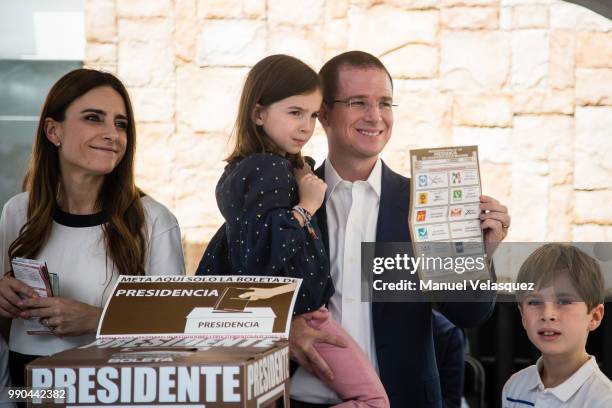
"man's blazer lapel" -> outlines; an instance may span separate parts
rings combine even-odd
[[[316,213],[316,221],[318,225],[322,235],[322,239],[329,257],[329,242],[327,225],[326,210],[326,200],[325,198],[319,210]],[[314,172],[321,179],[325,180],[325,160]]]
[[[381,193],[377,225],[376,242],[410,242],[410,235],[408,229],[409,193],[410,185],[408,179],[393,172],[383,161],[382,165],[381,188]],[[373,302],[372,306],[373,324],[375,333],[379,331],[375,329],[382,320],[385,303],[379,302]]]

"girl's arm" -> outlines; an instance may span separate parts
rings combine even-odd
[[[257,275],[279,276],[290,275],[292,271],[285,270],[289,260],[302,250],[306,242],[306,232],[293,213],[292,207],[298,202],[298,189],[288,161],[278,156],[269,154],[254,154],[241,161],[228,183],[222,186],[222,194],[229,197],[225,206],[231,206],[240,203],[241,208],[236,209],[236,218],[226,219],[235,242],[228,242],[233,250],[231,255],[235,263],[240,265],[238,273]],[[297,271],[293,271],[297,277]]]

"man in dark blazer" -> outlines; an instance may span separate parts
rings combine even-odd
[[[361,217],[377,210],[377,214],[373,222],[376,242],[407,242],[411,240],[408,228],[409,192],[409,179],[394,172],[378,158],[390,137],[393,123],[393,87],[391,77],[382,63],[376,57],[363,52],[353,51],[338,55],[326,63],[320,72],[323,82],[323,104],[319,118],[328,138],[328,159],[315,172],[328,183],[327,201],[316,214],[326,246],[330,250],[330,239],[355,240],[359,238],[338,229],[343,227],[336,210],[329,214],[329,200],[340,180],[351,188],[355,183],[366,181],[373,186],[374,195],[366,201],[369,208],[360,211]],[[388,394],[392,407],[443,407],[432,337],[432,303],[422,302],[385,303],[372,302],[370,316],[362,316],[372,326],[373,340],[365,330],[366,345],[361,345],[379,370],[381,380]],[[322,342],[339,345],[343,341],[306,325],[307,314],[294,319],[290,340],[291,357],[307,369],[315,365],[328,374],[333,375],[313,347],[315,343]],[[499,242],[505,238],[510,221],[507,209],[493,198],[481,196],[481,226],[487,243]],[[439,304],[440,311],[458,327],[471,327],[483,323],[493,310],[493,301],[464,303]],[[295,376],[292,385],[292,408],[330,406],[335,401],[322,401],[323,392],[311,393],[310,388],[322,387]],[[360,279],[359,271],[346,270],[347,259],[334,259],[336,251],[332,249],[330,253],[333,277],[335,262],[344,279]],[[329,217],[335,226],[329,228]],[[342,299],[336,299],[337,304],[342,304]],[[363,204],[353,201],[352,206]],[[359,243],[348,243],[345,247]]]

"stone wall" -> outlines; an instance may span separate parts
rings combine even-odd
[[[612,22],[581,7],[558,0],[386,0],[86,0],[87,39],[86,64],[118,73],[130,89],[138,122],[138,183],[144,190],[171,208],[178,218],[183,232],[188,271],[193,271],[206,243],[222,221],[214,200],[214,187],[221,172],[243,79],[250,68],[257,60],[272,53],[287,53],[299,57],[318,69],[329,57],[349,49],[362,49],[380,57],[394,76],[396,103],[394,135],[382,156],[393,168],[409,173],[408,149],[456,144],[477,144],[480,148],[484,192],[507,204],[514,219],[509,240],[612,240]],[[319,161],[325,157],[326,141],[320,127],[305,150]]]

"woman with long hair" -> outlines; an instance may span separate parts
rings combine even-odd
[[[30,164],[24,182],[24,192],[13,197],[4,206],[0,220],[0,264],[6,274],[0,281],[0,315],[12,320],[9,343],[11,375],[15,386],[23,385],[23,366],[41,354],[48,355],[89,342],[94,339],[104,302],[118,275],[154,275],[185,274],[179,227],[175,218],[169,210],[140,191],[134,183],[135,123],[129,96],[123,84],[113,74],[87,69],[77,69],[60,78],[51,89],[44,103],[34,142]],[[11,259],[17,257],[46,261],[49,272],[58,275],[59,284],[54,297],[38,297],[32,288],[12,276]],[[26,319],[37,319],[50,330],[48,335],[27,334]]]

